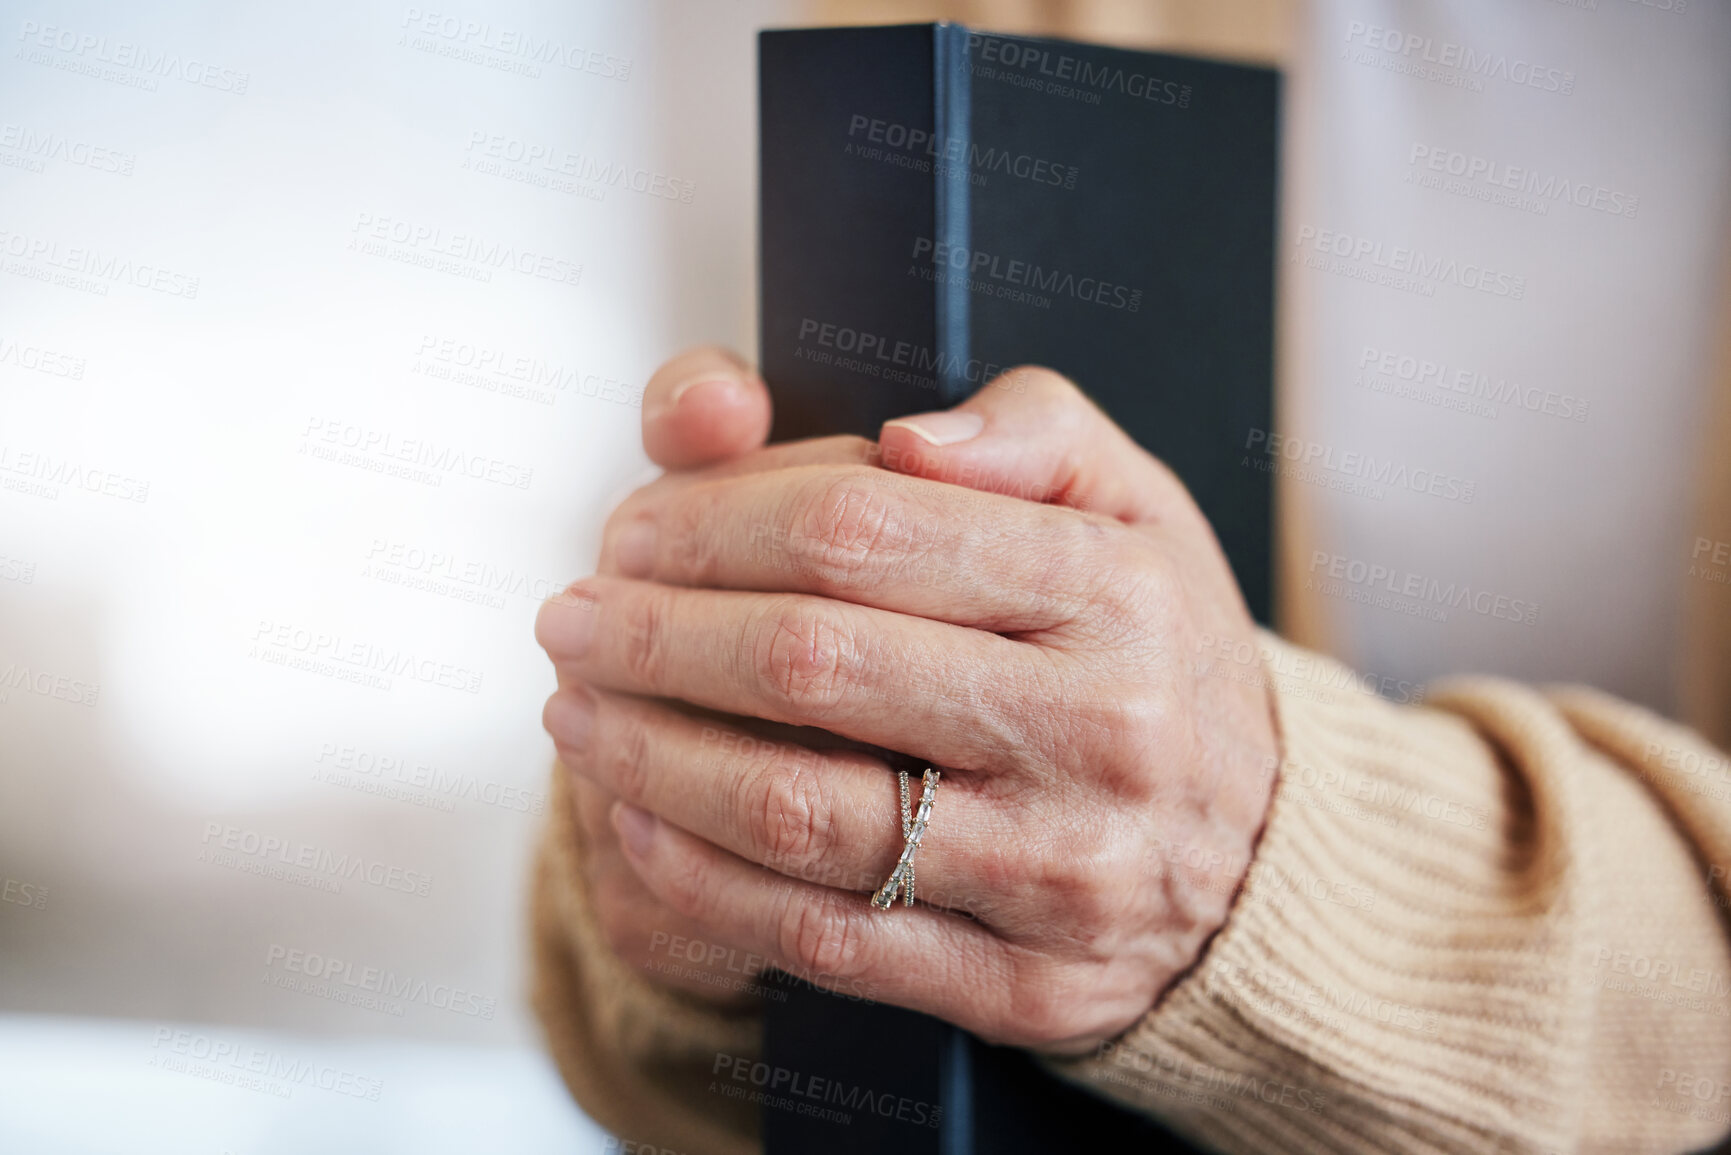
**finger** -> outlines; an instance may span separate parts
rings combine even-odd
[[[804,465],[827,464],[870,464],[878,460],[876,443],[854,435],[838,435],[768,446],[697,469],[678,470],[664,474],[627,497],[610,516],[597,568],[602,573],[617,573],[611,542],[616,535],[615,527],[635,517],[638,511],[691,487],[720,479]]]
[[[888,876],[903,848],[897,777],[882,759],[851,751],[818,751],[790,742],[768,740],[713,720],[694,719],[647,699],[572,686],[550,697],[543,720],[566,766],[613,794],[745,859],[807,883],[864,893],[876,892]],[[930,905],[975,913],[968,863],[977,848],[1022,844],[1003,807],[990,805],[955,775],[943,781],[933,807],[934,821],[916,856],[917,896]],[[910,779],[910,805],[919,801],[918,775]]]
[[[1023,957],[979,924],[922,906],[877,910],[862,896],[771,875],[642,810],[620,804],[613,814],[625,854],[657,897],[738,948],[766,955],[787,973],[827,989],[895,1004],[942,1018],[991,1040],[1025,1042],[1012,997]]]
[[[1067,658],[1036,646],[965,627],[804,595],[685,589],[599,576],[579,582],[559,598],[543,604],[535,634],[561,676],[626,693],[673,699],[732,714],[824,729],[948,767],[1004,773],[1022,766],[1050,735],[1025,733],[1026,701],[1062,702]]]
[[[1140,447],[1069,380],[1047,368],[1028,366],[1012,369],[987,384],[957,408],[887,421],[879,434],[884,468],[1045,503],[1071,505],[1131,523],[1177,519],[1189,522],[1200,517],[1184,486],[1170,469]]]
[[[581,832],[583,871],[594,920],[613,954],[657,983],[675,987],[723,1006],[750,1006],[761,989],[756,980],[764,967],[761,959],[754,969],[726,963],[739,961],[711,948],[703,925],[658,901],[624,856],[609,816],[615,797],[564,768],[560,772],[570,792],[568,801]]]
[[[811,593],[1002,633],[1025,633],[1058,627],[1086,612],[1089,573],[1100,571],[1121,525],[1012,498],[859,466],[811,466],[726,477],[648,495],[606,528],[604,551],[621,575],[679,585]]]
[[[732,352],[714,346],[692,349],[673,358],[658,369],[644,391],[642,416],[644,447],[652,461],[668,469],[691,469],[740,456],[765,445],[771,422],[771,401],[763,380]]]

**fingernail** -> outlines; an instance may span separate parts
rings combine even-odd
[[[632,857],[641,859],[646,856],[654,838],[658,821],[653,814],[621,801],[615,804],[611,818],[625,849]]]
[[[687,397],[730,402],[739,395],[739,383],[736,379],[723,377],[706,377],[680,383],[671,392],[667,403],[670,408],[678,405]]]
[[[593,693],[583,686],[572,686],[556,694],[556,707],[550,713],[550,731],[558,742],[575,751],[581,752],[587,747],[594,724],[596,705]]]
[[[722,377],[699,377],[676,385],[669,393],[666,399],[646,409],[644,415],[645,421],[657,421],[669,414],[687,396],[697,396],[700,400],[706,398],[726,402],[734,401],[739,383],[734,379]]]
[[[657,528],[653,521],[642,519],[627,525],[620,533],[615,543],[614,552],[615,564],[624,576],[632,578],[643,578],[649,576],[653,569],[657,538]]]
[[[572,585],[556,598],[543,605],[537,620],[536,636],[555,659],[576,660],[584,656],[594,636],[598,611],[596,597],[586,578]]]
[[[919,415],[885,422],[885,427],[901,427],[910,430],[929,444],[936,446],[948,446],[971,439],[982,431],[985,423],[981,415],[973,411],[953,410]]]

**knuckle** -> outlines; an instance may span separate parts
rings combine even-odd
[[[1013,392],[1026,397],[1027,402],[1039,415],[1046,432],[1061,441],[1087,431],[1098,418],[1098,410],[1077,385],[1065,376],[1046,366],[1022,365],[1011,370],[1004,376],[1010,381]]]
[[[793,599],[763,612],[755,631],[753,663],[757,677],[789,707],[802,717],[826,711],[842,703],[860,679],[860,659],[848,630],[829,613],[808,602]]]
[[[1002,375],[1002,379],[1009,381],[1016,392],[1026,394],[1037,399],[1063,404],[1070,402],[1084,402],[1085,398],[1081,391],[1069,378],[1047,366],[1035,364],[1022,364],[1009,369]]]
[[[906,513],[899,498],[886,487],[880,471],[863,469],[816,477],[800,485],[793,498],[788,544],[796,562],[822,583],[833,588],[851,587],[894,564],[904,552],[908,535]]]
[[[661,537],[659,551],[670,578],[688,585],[704,586],[717,584],[721,566],[721,544],[713,530],[718,523],[718,496],[708,488],[698,487],[669,502],[662,512],[658,526]]]
[[[834,842],[834,810],[818,776],[799,767],[770,766],[751,776],[752,797],[746,810],[752,844],[760,848],[766,864],[784,873],[806,874],[820,865]]]
[[[624,668],[636,685],[652,688],[661,685],[667,667],[669,602],[668,592],[657,587],[645,585],[642,593],[623,616],[621,645]]]
[[[796,894],[791,894],[780,920],[778,935],[780,950],[785,957],[812,975],[851,978],[860,965],[862,948],[862,930],[856,914],[843,907],[836,896],[827,895],[815,900],[803,900]]]
[[[1185,735],[1176,727],[1174,702],[1167,694],[1142,686],[1096,685],[1093,692],[1073,704],[1071,737],[1079,748],[1090,752],[1087,761],[1093,766],[1092,781],[1122,802],[1151,800],[1157,791],[1157,767],[1173,762],[1174,742]]]
[[[603,746],[606,763],[606,780],[611,783],[614,793],[629,802],[640,804],[645,800],[651,773],[651,738],[647,727],[638,719],[618,714]]]
[[[1051,901],[1064,911],[1074,945],[1094,954],[1109,954],[1133,902],[1134,865],[1125,863],[1115,847],[1098,848],[1091,842],[1075,853],[1066,867],[1047,876],[1044,887]]]
[[[697,855],[683,854],[675,856],[662,877],[663,894],[666,905],[680,914],[702,921],[711,890],[710,869]]]
[[[1163,622],[1172,620],[1183,602],[1184,594],[1176,564],[1164,547],[1143,533],[1124,527],[1110,527],[1096,552],[1097,562],[1093,599],[1101,619],[1119,637],[1128,638],[1147,633]]]

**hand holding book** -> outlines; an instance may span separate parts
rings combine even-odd
[[[643,890],[670,913],[657,921],[827,985],[933,1014],[989,1039],[1058,1052],[1087,1050],[1141,1017],[1223,923],[1266,811],[1277,750],[1266,691],[1248,666],[1243,681],[1199,673],[1197,659],[1255,643],[1254,627],[1207,523],[1180,483],[1060,376],[1041,369],[1014,369],[955,410],[888,422],[876,442],[841,436],[760,448],[770,409],[762,383],[726,355],[700,351],[669,365],[645,393],[645,445],[671,472],[625,501],[608,525],[599,572],[544,608],[536,631],[560,675],[545,718],[567,769],[620,800],[611,813],[631,876],[590,884]],[[878,748],[941,767],[945,778],[919,858],[919,906],[878,912],[867,902],[901,849],[894,776]],[[597,908],[625,958],[641,958],[641,919],[606,919],[608,908],[645,909],[597,895]],[[756,720],[838,734],[855,748],[761,739]]]

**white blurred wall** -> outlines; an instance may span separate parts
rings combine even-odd
[[[404,5],[36,2],[6,7],[0,65],[0,881],[0,1008],[496,1041],[530,1037],[521,993],[524,876],[552,752],[538,718],[553,679],[530,631],[539,599],[587,570],[607,499],[642,471],[637,394],[657,361],[696,339],[750,345],[754,28],[781,18],[773,3]],[[291,951],[347,964],[323,990],[394,984],[409,995],[362,1007],[287,987],[331,966]]]

